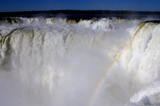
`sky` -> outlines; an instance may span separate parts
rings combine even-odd
[[[4,12],[21,11],[30,11],[47,10],[125,10],[142,11],[160,11],[160,0],[0,0],[0,12]]]

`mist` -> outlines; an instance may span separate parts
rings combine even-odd
[[[126,51],[127,47],[134,42],[133,37],[137,30],[138,24],[142,21],[138,20],[119,20],[115,18],[111,19],[104,18],[96,21],[92,20],[83,20],[82,22],[71,24],[67,23],[66,20],[60,19],[53,20],[52,18],[43,19],[35,18],[32,19],[22,18],[23,23],[19,24],[13,24],[8,26],[5,24],[0,24],[2,43],[1,41],[0,77],[0,99],[0,105],[7,106],[17,106],[21,105],[26,106],[99,106],[123,106],[130,102],[130,98],[136,93],[145,85],[144,80],[146,79],[141,79],[139,75],[135,72],[137,68],[132,69],[135,65],[137,60],[131,57],[131,53],[134,58],[134,48],[130,50]],[[155,77],[148,80],[148,83],[153,82]],[[133,96],[132,102],[135,100]],[[103,78],[103,84],[101,82]]]

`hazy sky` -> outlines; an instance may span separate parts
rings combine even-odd
[[[74,10],[130,10],[147,11],[160,11],[160,0],[0,0],[0,12],[13,11],[24,11],[41,10],[67,10],[65,9]]]

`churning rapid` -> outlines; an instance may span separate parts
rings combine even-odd
[[[7,19],[1,20],[0,27],[0,96],[0,106],[159,106],[160,104],[160,46],[160,25],[158,21],[132,20],[112,18],[93,19],[87,20],[77,20],[79,21],[56,18],[11,18],[10,23]]]

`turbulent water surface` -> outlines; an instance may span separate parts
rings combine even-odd
[[[0,102],[0,106],[159,106],[160,104],[160,46],[160,26],[159,21],[148,21],[148,19],[137,19],[132,20],[112,18],[108,19],[108,18],[84,20],[71,20],[56,18],[22,18],[18,17],[7,20],[1,20],[0,25]]]

